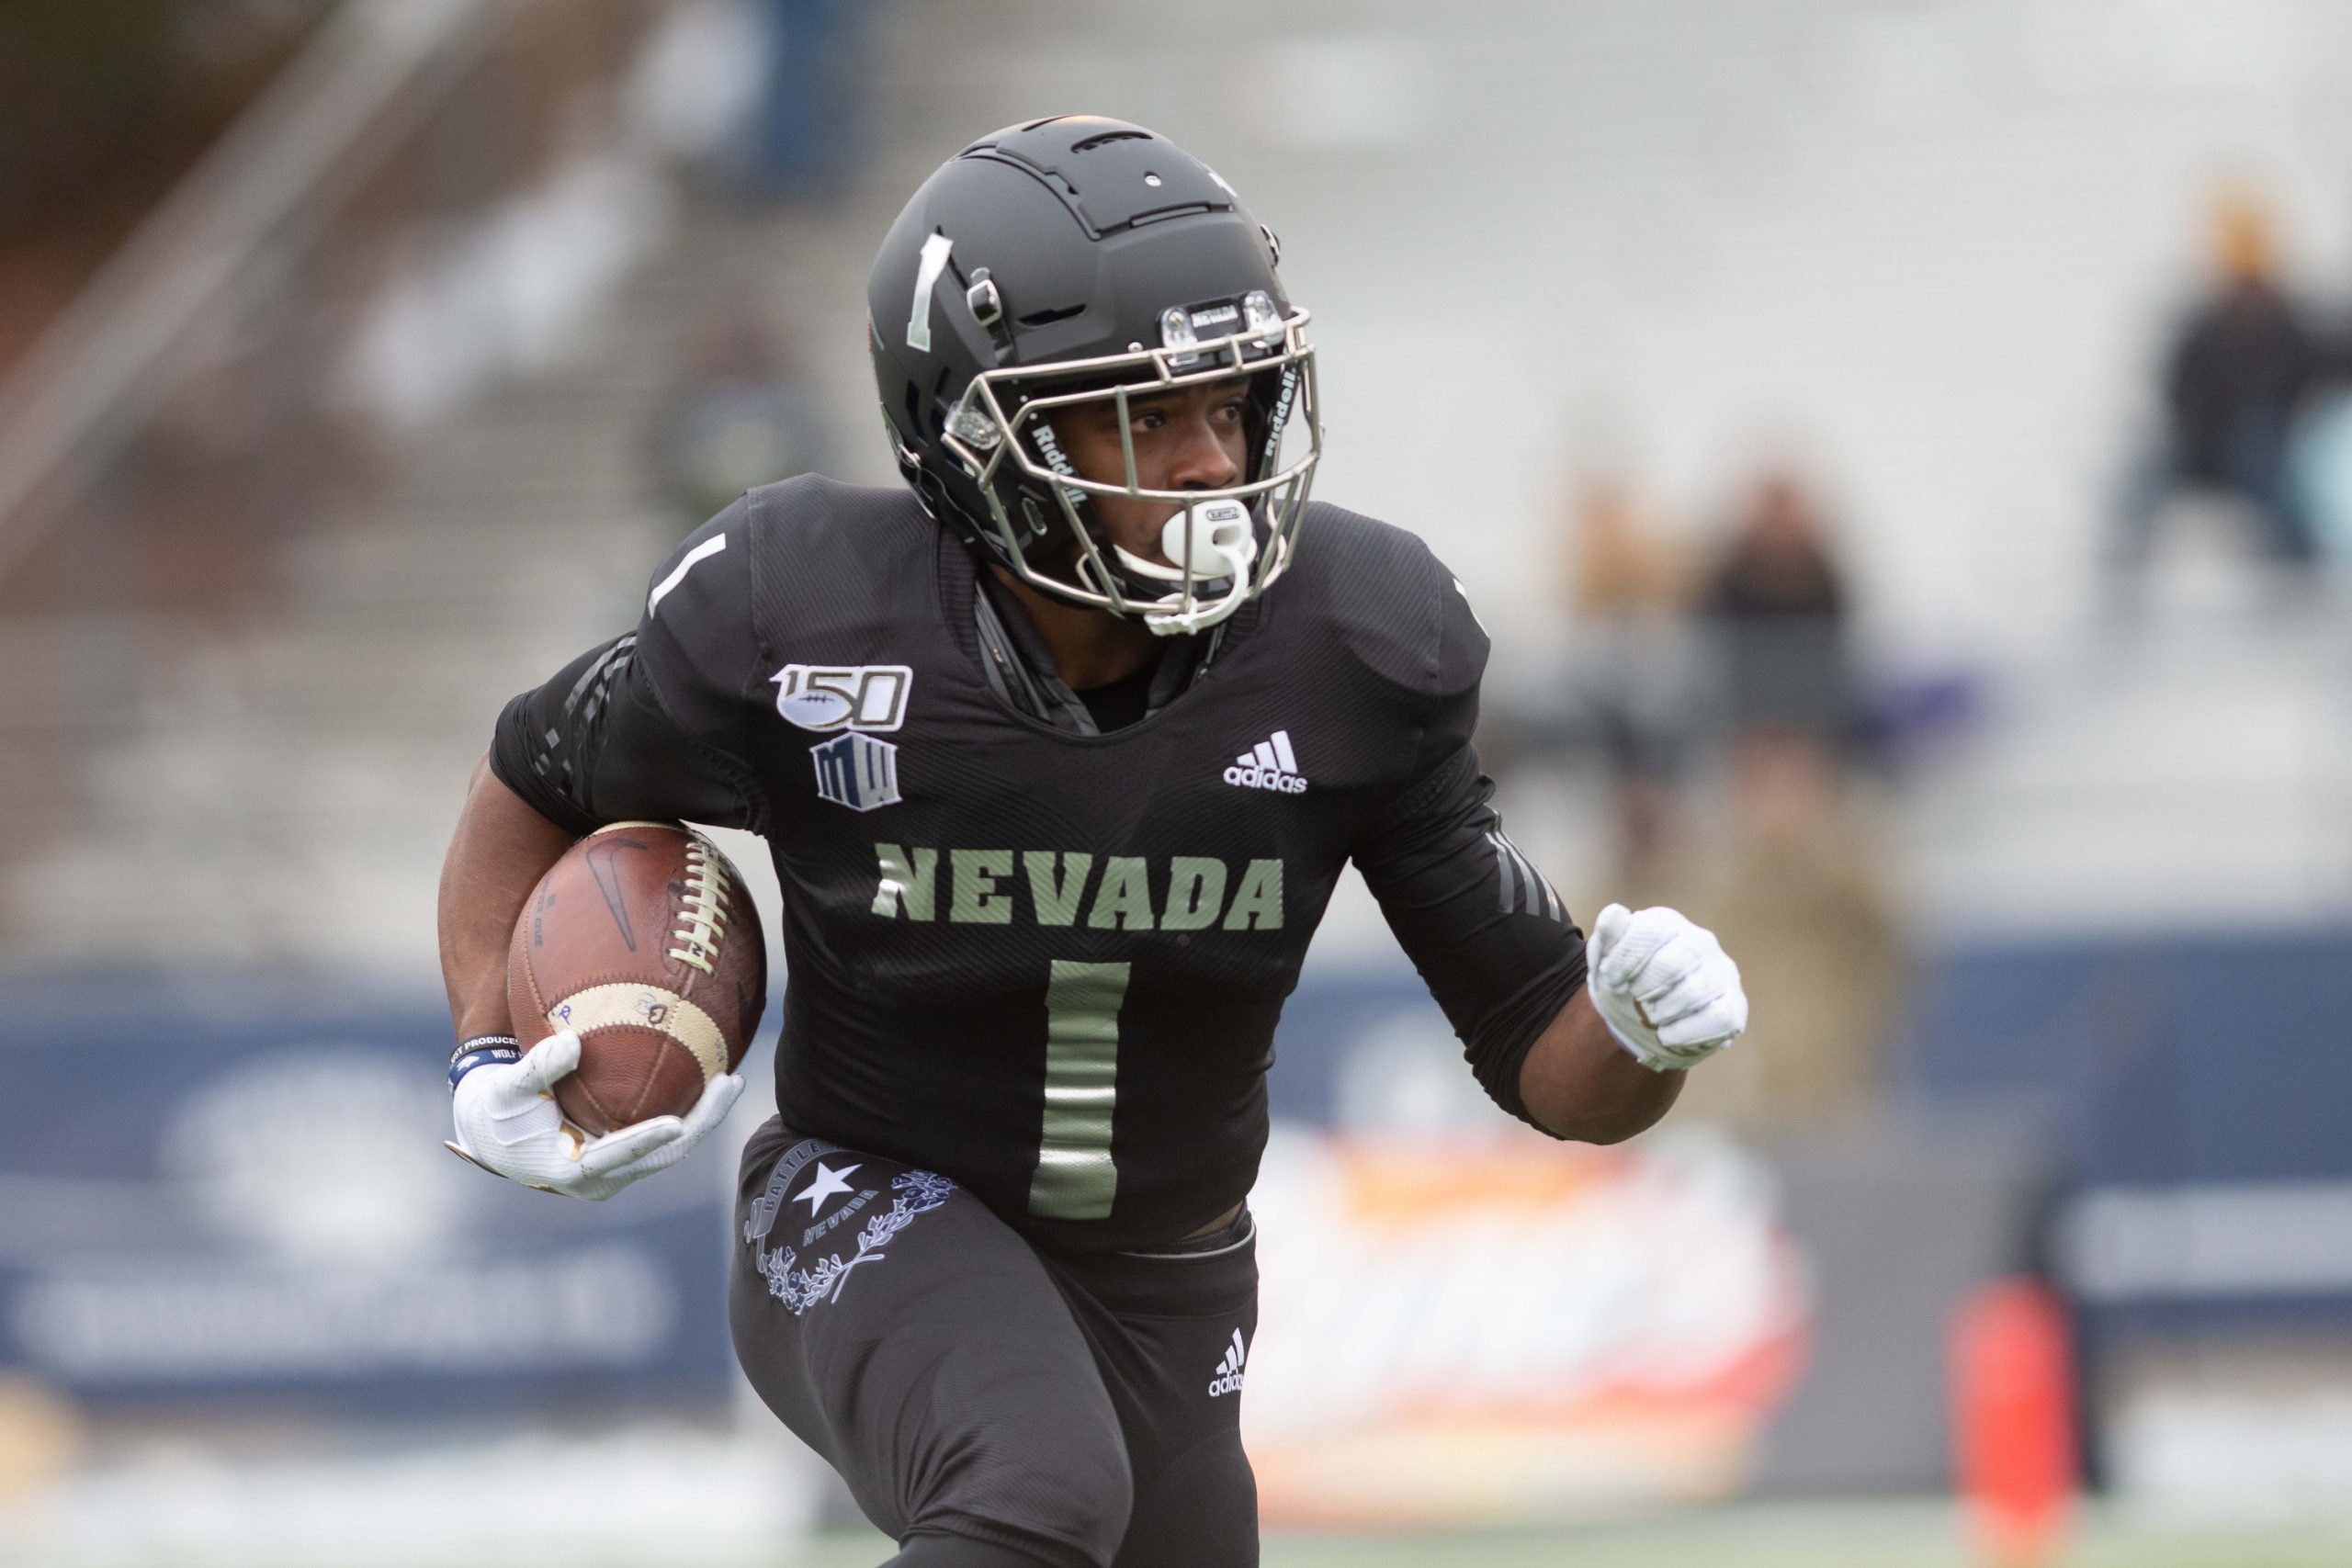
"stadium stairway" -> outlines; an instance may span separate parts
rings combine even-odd
[[[27,972],[97,964],[341,976],[401,985],[434,976],[433,901],[438,865],[470,769],[505,698],[633,621],[648,570],[687,525],[654,491],[646,463],[654,420],[716,309],[752,299],[775,320],[819,407],[831,472],[855,482],[889,482],[893,472],[875,428],[860,310],[873,242],[939,154],[994,112],[956,90],[976,51],[1005,53],[1013,42],[953,6],[907,4],[877,14],[863,171],[830,199],[759,209],[674,193],[674,221],[546,367],[492,385],[389,446],[389,479],[370,499],[332,510],[282,548],[271,609],[234,633],[156,617],[42,626],[0,617],[0,784],[14,820],[0,842],[0,966]]]
[[[1967,750],[1920,771],[1908,794],[1908,836],[1919,863],[1921,909],[1938,926],[1973,935],[2071,931],[2208,931],[2341,923],[2352,910],[2352,617],[2332,584],[2276,582],[2240,560],[2197,562],[2192,572],[2176,571],[2141,617],[2010,661],[1999,678],[1983,732]]]
[[[684,343],[710,299],[778,255],[824,244],[806,221],[702,209],[627,279],[558,366],[494,388],[404,444],[379,494],[331,512],[285,547],[277,566],[276,606],[233,631],[171,622],[77,628],[81,644],[139,648],[136,671],[108,671],[88,722],[60,736],[49,762],[71,772],[70,799],[51,807],[71,826],[7,867],[5,919],[12,964],[30,968],[73,964],[314,970],[401,981],[432,974],[434,878],[469,773],[500,704],[594,642],[632,625],[648,569],[684,526],[650,493],[643,462],[652,422],[677,373]]]

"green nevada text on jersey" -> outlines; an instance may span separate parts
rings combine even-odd
[[[576,831],[619,818],[670,818],[752,829],[768,840],[783,890],[786,972],[776,1099],[787,1127],[946,1174],[1041,1244],[1089,1248],[1141,1247],[1182,1235],[1240,1201],[1252,1184],[1268,1127],[1264,1082],[1277,1018],[1340,871],[1352,859],[1459,1034],[1480,1083],[1515,1115],[1520,1062],[1584,977],[1583,940],[1551,887],[1500,831],[1470,739],[1487,641],[1453,577],[1413,535],[1325,504],[1309,508],[1297,561],[1278,587],[1181,652],[1201,661],[1191,684],[1140,720],[1104,734],[1080,733],[1017,710],[987,677],[976,612],[978,563],[902,491],[863,490],[806,478],[752,491],[693,535],[654,574],[640,625],[508,705],[491,752],[497,776],[548,818]]]

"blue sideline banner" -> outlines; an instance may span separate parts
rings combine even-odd
[[[251,995],[131,993],[92,1008],[85,987],[76,998],[11,995],[0,1028],[0,1363],[96,1406],[247,1400],[375,1415],[636,1398],[687,1404],[725,1399],[733,1366],[724,1320],[725,1190],[717,1150],[603,1205],[569,1201],[500,1182],[447,1152],[447,1018],[420,1005],[332,1011]]]

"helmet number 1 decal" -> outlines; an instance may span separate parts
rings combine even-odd
[[[935,232],[926,238],[922,249],[907,333],[908,346],[928,354],[932,346],[930,319],[933,299],[939,278],[946,267],[953,243],[951,237]]]

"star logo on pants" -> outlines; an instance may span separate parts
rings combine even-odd
[[[793,1201],[808,1202],[812,1220],[827,1198],[834,1194],[849,1192],[851,1189],[846,1178],[860,1168],[858,1165],[847,1166],[837,1173],[820,1160],[818,1165],[816,1177],[808,1189]]]

